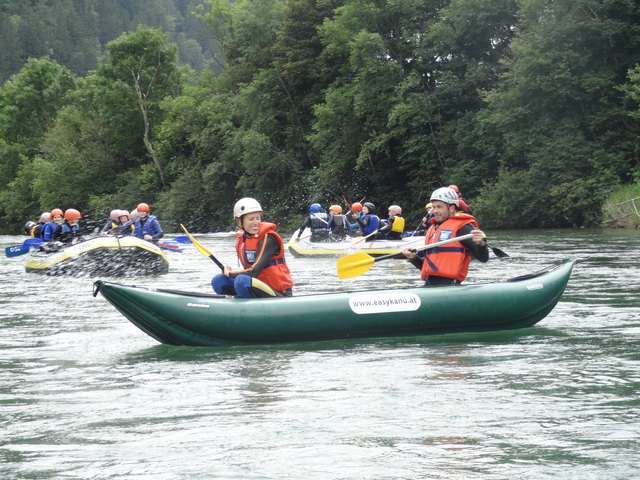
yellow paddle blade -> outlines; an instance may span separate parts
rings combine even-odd
[[[193,237],[181,223],[180,225],[181,227],[186,234],[195,246],[198,251],[203,255],[207,257],[211,257],[212,255],[211,253]]]
[[[337,271],[339,279],[345,279],[355,277],[363,274],[367,272],[375,262],[375,258],[365,253],[356,253],[340,257],[337,261]]]

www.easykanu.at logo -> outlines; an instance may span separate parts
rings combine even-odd
[[[420,298],[415,293],[401,292],[385,295],[360,294],[350,297],[349,302],[349,306],[354,313],[361,314],[382,313],[391,312],[414,311],[420,308],[421,304]]]

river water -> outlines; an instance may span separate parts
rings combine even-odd
[[[529,273],[568,257],[579,259],[564,296],[554,311],[535,327],[514,331],[235,348],[176,347],[161,345],[131,324],[100,296],[93,298],[91,278],[56,278],[23,273],[24,256],[0,259],[0,478],[5,479],[465,479],[624,479],[640,477],[640,232],[616,230],[491,231],[490,244],[507,252],[511,257],[472,264],[468,281],[486,281]],[[295,258],[288,256],[298,293],[419,284],[419,272],[403,261],[377,262],[365,276],[338,281],[334,259]],[[169,274],[154,278],[125,278],[122,283],[206,292],[217,267],[190,246],[182,253],[172,253]],[[234,265],[233,237],[213,234],[197,238],[222,261]],[[1,247],[21,243],[25,237],[0,236]]]

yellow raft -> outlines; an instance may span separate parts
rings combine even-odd
[[[117,237],[110,236],[95,238],[68,246],[52,252],[47,246],[43,249],[33,251],[25,265],[26,272],[39,273],[50,275],[96,276],[157,275],[168,273],[169,261],[161,248],[154,244],[133,236]]]

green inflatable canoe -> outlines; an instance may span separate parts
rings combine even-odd
[[[461,332],[500,330],[530,327],[548,315],[560,299],[570,276],[575,260],[566,260],[560,264],[535,273],[494,283],[473,284],[454,287],[397,289],[343,292],[262,299],[243,299],[225,296],[129,286],[103,281],[95,282],[94,296],[100,293],[137,327],[160,342],[173,345],[214,346],[255,345],[372,337],[409,336]]]

